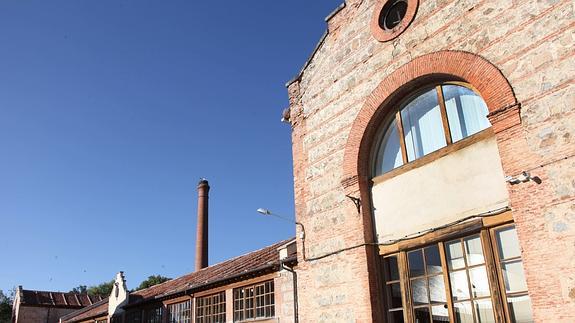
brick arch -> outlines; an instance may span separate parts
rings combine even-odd
[[[369,183],[369,160],[375,134],[381,121],[395,101],[418,86],[431,82],[441,80],[455,80],[464,81],[470,84],[480,93],[487,105],[491,115],[517,105],[516,99],[512,87],[498,68],[482,57],[468,52],[458,51],[440,51],[421,56],[400,67],[382,81],[369,96],[353,123],[345,148],[343,170],[344,175],[342,183],[347,193],[356,195],[360,192],[362,201],[369,201],[368,187]],[[364,204],[364,211],[369,210],[368,204]]]

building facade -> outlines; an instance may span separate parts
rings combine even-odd
[[[287,84],[291,107],[285,117],[292,125],[295,199],[297,221],[299,320],[310,322],[575,322],[575,121],[574,2],[569,0],[544,1],[420,0],[349,0],[327,17],[327,31],[297,77]]]
[[[117,274],[111,296],[99,302],[61,317],[60,323],[194,323],[216,323],[254,321],[263,322],[294,322],[294,275],[291,271],[296,262],[294,238],[264,248],[199,270],[166,282],[141,290],[129,292],[122,272]]]
[[[20,285],[16,291],[13,306],[12,323],[43,322],[44,323],[55,323],[59,322],[60,317],[102,301],[102,297],[87,294],[41,291],[23,289]]]

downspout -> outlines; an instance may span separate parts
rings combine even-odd
[[[294,323],[298,323],[299,322],[298,305],[298,300],[297,279],[297,274],[293,268],[287,267],[284,262],[281,262],[281,268],[291,273],[293,278],[292,281],[293,281],[294,305],[294,310],[293,308],[294,314]]]

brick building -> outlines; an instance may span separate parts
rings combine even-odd
[[[294,287],[297,282],[296,273],[292,268],[297,264],[295,239],[280,241],[272,245],[208,267],[208,198],[210,188],[207,180],[201,179],[198,185],[198,212],[196,250],[196,271],[151,287],[131,292],[128,290],[123,272],[117,273],[112,291],[109,297],[81,309],[60,317],[60,323],[189,323],[193,322],[205,323],[249,321],[268,322],[294,322],[295,318],[297,300]]]
[[[290,106],[284,116],[292,125],[296,217],[302,225],[297,226],[299,318],[304,322],[575,322],[575,121],[574,2],[570,0],[543,1],[437,0],[349,0],[327,17],[327,31],[297,77],[287,84]]]
[[[95,295],[72,293],[53,292],[47,291],[26,290],[19,286],[15,294],[12,319],[13,323],[39,322],[46,323],[58,323],[60,317],[85,307],[90,306],[101,301],[102,297]]]

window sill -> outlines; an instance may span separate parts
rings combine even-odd
[[[278,322],[279,320],[274,316],[275,317],[260,318],[252,319],[237,321],[234,320],[233,322],[236,323],[250,323],[254,322],[263,323],[267,323]]]
[[[401,166],[381,175],[372,178],[372,184],[376,184],[381,183],[390,179],[401,175],[407,172],[433,162],[449,154],[467,147],[481,141],[485,140],[494,136],[494,132],[492,126],[475,134],[426,155],[420,158]]]

